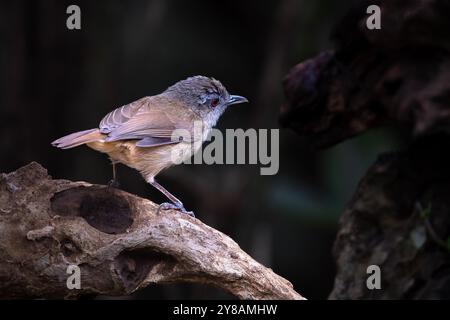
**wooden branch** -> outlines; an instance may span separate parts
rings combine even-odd
[[[304,299],[293,288],[291,283],[255,261],[247,254],[229,237],[194,218],[172,211],[156,214],[157,205],[150,201],[116,189],[86,183],[52,179],[43,167],[34,162],[11,173],[0,175],[0,298],[76,298],[86,294],[127,295],[150,284],[176,282],[198,282],[217,286],[242,299]],[[69,265],[77,265],[81,271],[81,288],[69,290],[66,284],[68,276],[67,269]]]
[[[392,125],[402,128],[416,137],[440,131],[447,131],[450,124],[449,96],[450,92],[450,40],[446,33],[450,26],[450,4],[445,2],[418,0],[414,1],[377,1],[382,11],[382,29],[374,31],[366,28],[366,7],[374,2],[360,1],[334,30],[336,46],[334,50],[322,53],[311,59],[300,63],[291,70],[284,80],[284,88],[287,101],[281,108],[281,124],[294,130],[316,146],[321,148],[328,147],[375,127],[386,125]]]
[[[329,298],[333,299],[448,299],[450,286],[450,243],[448,243],[450,231],[450,220],[449,215],[450,199],[450,141],[446,135],[434,135],[419,139],[404,151],[381,155],[362,180],[340,219],[340,227],[334,247],[337,269],[334,288]],[[369,265],[378,265],[381,271],[381,290],[368,290],[366,282],[368,278],[367,269]]]
[[[317,147],[322,148],[331,146],[377,126],[387,125],[411,134],[411,142],[404,151],[382,155],[363,178],[340,220],[340,226],[334,248],[337,272],[331,299],[447,299],[450,288],[450,215],[450,150],[450,39],[447,34],[450,27],[450,2],[433,0],[396,1],[376,0],[372,1],[359,1],[334,30],[335,49],[320,54],[295,66],[285,78],[284,87],[287,101],[281,108],[281,123],[297,132]],[[366,26],[366,9],[371,3],[381,6],[382,25],[380,30],[369,30]],[[381,290],[369,290],[367,269],[372,264],[381,268]],[[420,213],[416,208],[428,208]]]

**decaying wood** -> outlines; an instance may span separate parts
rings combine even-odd
[[[296,131],[317,147],[328,147],[369,129],[383,125],[391,125],[402,128],[417,136],[445,130],[450,126],[450,111],[449,107],[450,87],[450,39],[447,34],[450,29],[450,5],[449,1],[429,0],[417,0],[405,1],[396,0],[392,1],[358,1],[358,5],[344,18],[334,31],[336,48],[301,63],[294,67],[285,78],[284,86],[287,103],[281,107],[281,124]],[[371,4],[377,4],[381,7],[382,17],[382,26],[380,30],[369,30],[366,26],[366,8]]]
[[[0,175],[0,298],[75,298],[85,295],[99,294],[108,295],[127,295],[143,287],[156,283],[185,282],[198,282],[217,286],[242,299],[304,299],[293,288],[291,283],[255,261],[247,254],[229,237],[194,218],[170,210],[156,215],[157,205],[147,200],[116,189],[86,183],[52,179],[44,168],[35,162],[10,173]],[[81,288],[69,290],[66,284],[68,276],[67,270],[69,265],[78,265],[81,271]]]
[[[435,0],[360,1],[334,30],[335,48],[294,66],[283,82],[287,101],[281,108],[281,124],[294,130],[318,148],[328,147],[375,127],[389,126],[405,133],[410,139],[404,150],[380,156],[362,180],[340,220],[340,227],[334,249],[337,265],[335,284],[330,299],[448,299],[450,290],[450,165],[450,39],[447,34],[450,29],[450,2]],[[381,30],[369,30],[366,26],[366,9],[371,3],[381,7]],[[368,278],[367,269],[369,265],[378,265],[381,271],[381,290],[369,290],[366,284]]]
[[[338,268],[334,288],[329,298],[336,299],[448,299],[450,290],[450,222],[449,214],[450,202],[450,141],[448,137],[439,135],[420,139],[403,152],[382,155],[369,170],[361,182],[341,218],[340,227],[334,247],[334,252]],[[369,276],[366,269],[372,264],[380,267],[381,289],[369,290],[366,283]]]

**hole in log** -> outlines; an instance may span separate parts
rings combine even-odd
[[[115,260],[114,264],[117,271],[123,281],[124,285],[127,290],[132,290],[136,288],[155,267],[161,264],[164,264],[164,270],[160,270],[161,275],[162,273],[171,271],[175,265],[176,261],[172,256],[146,248],[142,249],[139,249],[124,251],[119,254]]]
[[[387,96],[394,96],[398,91],[402,85],[403,83],[403,79],[399,78],[396,78],[392,79],[386,79],[384,83],[383,84],[384,90]]]
[[[61,251],[64,255],[66,257],[70,257],[78,255],[80,252],[81,254],[81,249],[74,243],[70,240],[66,238],[67,239],[63,239],[60,244],[61,246]]]
[[[76,187],[56,193],[51,200],[51,207],[53,215],[68,216],[79,216],[84,218],[89,225],[103,232],[110,234],[118,234],[123,233],[133,224],[132,211],[129,202],[125,196],[114,190],[111,190],[106,187]]]

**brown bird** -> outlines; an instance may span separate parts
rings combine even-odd
[[[113,181],[117,181],[115,163],[121,163],[139,171],[147,182],[164,194],[172,203],[162,203],[158,210],[175,209],[193,216],[193,213],[185,209],[182,202],[157,182],[154,177],[164,169],[179,163],[190,157],[198,150],[212,128],[229,105],[248,102],[245,97],[234,95],[230,95],[220,82],[212,78],[201,76],[194,76],[178,82],[170,87],[161,94],[145,97],[116,109],[107,114],[101,121],[98,128],[73,133],[52,142],[53,146],[64,149],[68,149],[86,144],[90,148],[107,154],[113,163]],[[191,139],[172,138],[175,130],[184,130],[190,133]],[[195,133],[194,127],[196,123],[203,125],[200,135]]]

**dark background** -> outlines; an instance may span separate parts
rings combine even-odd
[[[157,94],[178,80],[197,74],[215,77],[221,81],[231,93],[247,96],[251,103],[229,108],[218,124],[218,128],[278,128],[278,109],[283,102],[282,79],[291,66],[333,46],[329,34],[352,3],[332,0],[238,1],[77,1],[0,1],[0,151],[0,172],[9,172],[32,161],[42,163],[53,177],[104,184],[111,179],[111,167],[106,156],[83,147],[67,150],[51,148],[50,142],[68,133],[96,127],[103,116],[112,109],[147,95]],[[260,176],[259,166],[235,165],[183,165],[169,169],[159,176],[159,181],[183,201],[187,209],[194,211],[199,219],[232,237],[240,246],[257,260],[292,282],[301,294],[311,299],[326,298],[331,290],[335,271],[331,252],[339,217],[359,180],[378,153],[390,150],[397,143],[390,133],[384,131],[370,132],[326,151],[316,152],[292,131],[280,129],[280,170],[276,176]],[[199,285],[152,286],[135,294],[134,298],[225,298],[230,296],[215,289]],[[137,172],[121,166],[118,173],[122,189],[161,202],[166,200],[159,193],[148,186]],[[67,30],[66,25],[66,7],[75,3],[81,7],[81,30]]]

